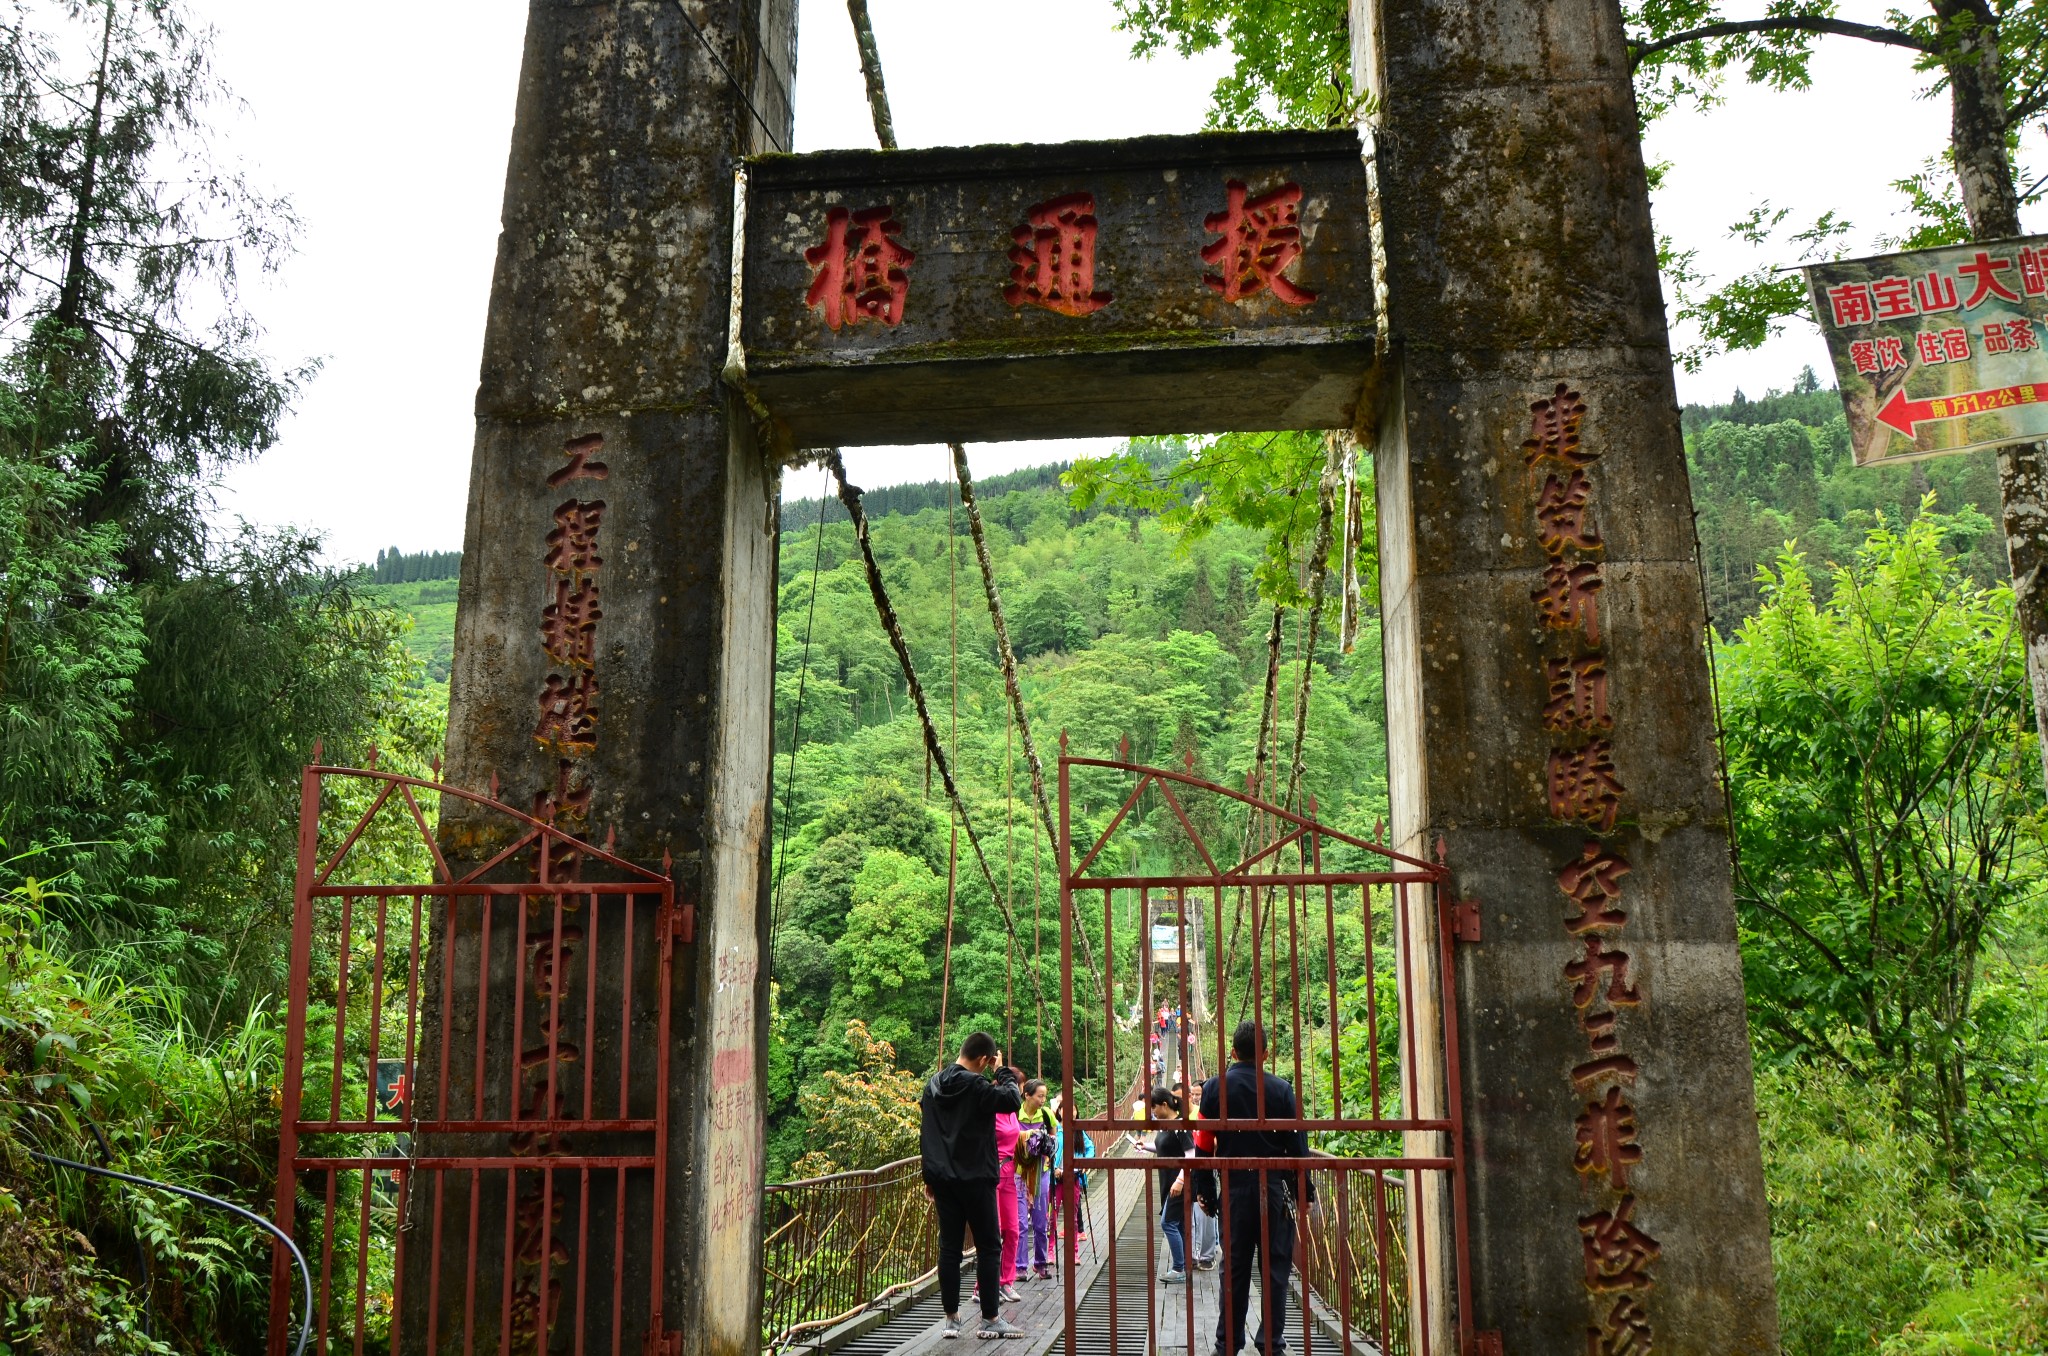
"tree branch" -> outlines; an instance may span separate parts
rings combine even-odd
[[[1796,31],[1817,34],[1853,37],[1924,53],[1932,50],[1925,42],[1903,31],[1816,15],[1790,15],[1761,19],[1715,23],[1647,43],[1631,43],[1632,70],[1639,69],[1646,60],[1669,49],[1702,40],[1753,33]]]

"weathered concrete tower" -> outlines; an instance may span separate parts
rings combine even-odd
[[[504,804],[542,817],[649,869],[672,857],[680,901],[694,913],[694,942],[677,941],[672,982],[664,1276],[630,1275],[648,1213],[626,1208],[627,1349],[636,1349],[649,1283],[664,1288],[664,1325],[688,1351],[739,1356],[755,1351],[766,1001],[765,916],[777,486],[750,419],[722,381],[732,283],[734,172],[742,156],[789,146],[795,0],[706,5],[665,0],[531,0],[480,384],[451,695],[447,780],[470,789],[498,783]],[[442,826],[443,845],[456,865],[488,861],[509,830],[486,814],[450,806]],[[555,1276],[575,1276],[576,1220],[519,1245],[529,1266],[555,1248]],[[607,1334],[612,1276],[593,1276],[589,1323]],[[462,1261],[459,1216],[451,1216],[442,1252],[444,1270]],[[599,943],[594,974],[620,969],[614,941]],[[565,1341],[578,1294],[546,1325]],[[487,1180],[481,1207],[497,1222],[506,1207]],[[495,1334],[496,1297],[474,1321]],[[560,1172],[555,1204],[574,1187],[573,1172]],[[603,1147],[602,1136],[575,1136],[584,1153]],[[443,1316],[437,1341],[460,1341]],[[460,1310],[455,1279],[443,1306]]]
[[[1731,888],[1725,799],[1719,786],[1690,501],[1621,14],[1616,0],[1354,0],[1354,74],[1380,101],[1367,130],[1383,250],[1384,332],[1393,364],[1382,386],[1377,457],[1394,816],[1407,845],[1445,837],[1460,893],[1480,902],[1481,939],[1458,949],[1462,1062],[1469,1144],[1474,1328],[1499,1332],[1509,1356],[1654,1351],[1717,1356],[1778,1351],[1775,1300]]]

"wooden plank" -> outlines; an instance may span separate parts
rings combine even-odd
[[[760,157],[751,162],[745,228],[741,333],[747,380],[798,445],[1351,426],[1375,341],[1372,259],[1363,160],[1353,131],[1210,134],[1103,142]]]

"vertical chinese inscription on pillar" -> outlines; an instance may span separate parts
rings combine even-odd
[[[539,621],[540,646],[552,670],[543,678],[533,739],[556,760],[554,785],[533,797],[533,817],[575,838],[587,833],[591,785],[578,766],[596,747],[599,719],[595,632],[602,615],[599,540],[606,502],[585,496],[585,482],[607,479],[601,434],[570,439],[563,447],[563,462],[544,478],[549,491],[573,485],[570,496],[554,508],[542,552],[547,580]],[[532,1042],[521,1041],[515,1087],[515,1119],[555,1123],[567,1118],[569,1100],[563,1066],[581,1061],[581,1047],[561,1038],[561,1019],[574,969],[569,961],[586,936],[581,925],[567,920],[581,908],[582,896],[566,890],[554,896],[523,896],[525,953],[520,959],[526,1004],[538,1011],[518,1013],[519,1025],[535,1033]],[[551,1272],[569,1261],[567,1246],[557,1235],[565,1197],[543,1173],[521,1184],[515,1209],[512,1338],[517,1349],[544,1350],[557,1319],[563,1284]],[[582,853],[543,836],[532,868],[539,883],[569,885],[580,877]],[[508,1145],[512,1155],[541,1157],[562,1153],[570,1146],[558,1127],[512,1134]]]
[[[1562,929],[1571,946],[1560,976],[1586,1042],[1586,1058],[1568,1074],[1580,1106],[1568,1142],[1574,1168],[1595,1195],[1595,1209],[1579,1218],[1584,1286],[1589,1304],[1586,1356],[1649,1356],[1653,1335],[1648,1299],[1662,1246],[1634,1218],[1638,1202],[1630,1188],[1630,1174],[1644,1159],[1636,1108],[1627,1096],[1642,1071],[1623,1047],[1620,1015],[1648,1001],[1621,938],[1628,920],[1621,882],[1633,869],[1626,858],[1604,838],[1589,838],[1555,876],[1567,908]],[[1541,584],[1530,594],[1548,639],[1541,661],[1545,699],[1538,718],[1553,742],[1546,758],[1544,793],[1549,818],[1611,834],[1627,796],[1614,759],[1607,662],[1599,616],[1605,546],[1594,515],[1596,484],[1590,473],[1601,454],[1583,441],[1587,403],[1568,383],[1558,383],[1550,395],[1533,403],[1523,455],[1536,492],[1535,536],[1546,557]]]

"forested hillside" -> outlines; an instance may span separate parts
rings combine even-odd
[[[859,1071],[847,1023],[864,1021],[862,1036],[890,1042],[903,1068],[931,1065],[940,1003],[949,842],[943,791],[928,783],[922,741],[897,664],[881,631],[844,513],[819,528],[816,499],[785,507],[778,646],[776,791],[778,830],[771,1164],[789,1166],[833,1123],[826,1074]],[[1158,513],[1130,507],[1076,508],[1055,467],[992,480],[979,493],[1038,747],[1049,757],[1064,730],[1074,752],[1108,756],[1128,737],[1133,759],[1177,765],[1192,753],[1199,774],[1242,786],[1258,726],[1272,607],[1259,601],[1254,580],[1267,548],[1264,534],[1226,523],[1192,541],[1171,531]],[[945,483],[884,491],[904,510],[873,520],[877,554],[943,735],[954,744],[971,815],[1021,929],[1016,949],[963,841],[960,845],[948,1029],[999,1032],[1025,1069],[1056,1068],[1060,1055],[1050,1030],[1041,1041],[1039,994],[1057,1023],[1057,884],[1003,698],[997,651],[963,513]],[[1329,638],[1318,649],[1305,751],[1324,817],[1365,829],[1385,812],[1385,754],[1377,631],[1344,656]],[[1300,626],[1290,620],[1283,636],[1280,710],[1292,713]],[[1179,463],[1173,449],[1139,445],[1133,463],[1162,469]],[[1097,822],[1116,808],[1083,789],[1076,814]]]
[[[1896,526],[1916,519],[1930,493],[1937,511],[1949,515],[1944,542],[1968,578],[1988,586],[2009,578],[1999,519],[1999,496],[1995,456],[1989,451],[1865,469],[1854,467],[1840,398],[1808,369],[1787,390],[1748,400],[1739,390],[1728,405],[1684,407],[1683,414],[1706,587],[1714,624],[1725,635],[1760,604],[1758,569],[1774,562],[1790,541],[1818,562],[1844,561],[1881,519]]]

